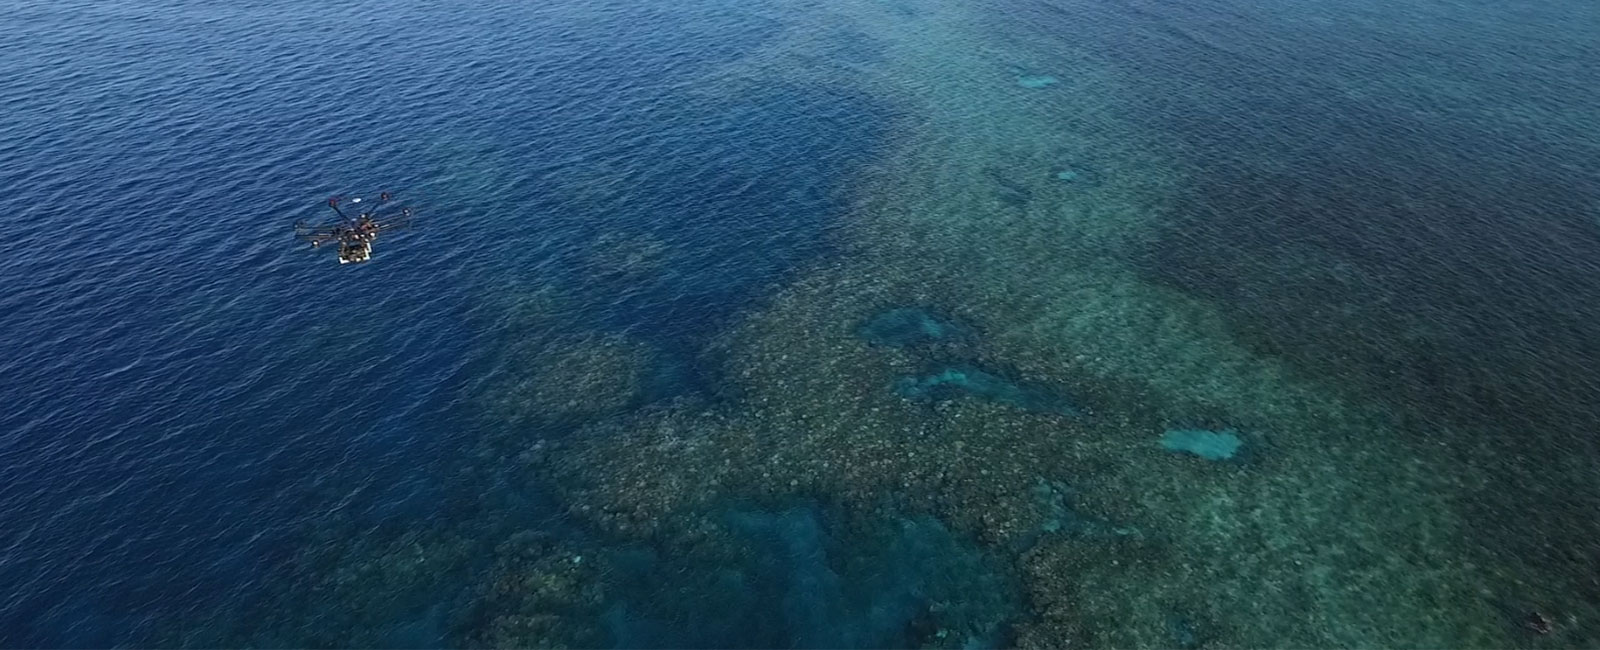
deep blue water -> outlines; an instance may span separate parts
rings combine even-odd
[[[775,26],[752,13],[715,3],[480,4],[470,7],[387,1],[334,3],[92,2],[11,6],[0,26],[0,184],[6,236],[0,246],[1,413],[0,645],[95,645],[133,638],[154,618],[247,593],[296,525],[328,513],[430,492],[432,459],[471,436],[465,388],[496,367],[491,351],[516,328],[474,309],[516,284],[563,283],[580,307],[555,321],[576,330],[630,330],[697,374],[697,337],[819,250],[835,183],[871,151],[882,110],[858,98],[784,85],[725,101],[689,96],[679,82],[762,43]],[[325,196],[374,194],[388,188],[417,210],[419,229],[383,239],[367,268],[344,268],[291,242],[289,223],[318,215]],[[644,288],[585,275],[582,248],[601,232],[654,235],[669,246],[671,278]],[[616,171],[609,177],[573,176],[599,167]]]

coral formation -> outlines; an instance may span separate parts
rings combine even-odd
[[[1057,533],[1068,536],[1080,536],[1092,538],[1136,535],[1140,532],[1130,527],[1115,526],[1097,518],[1080,513],[1071,503],[1072,492],[1064,482],[1047,480],[1041,477],[1032,491],[1033,497],[1045,507],[1047,515],[1039,529],[1039,533],[1050,534]]]
[[[455,646],[490,648],[582,648],[601,647],[608,640],[600,625],[604,596],[600,557],[568,548],[547,533],[524,531],[514,535],[494,549],[495,563],[454,630]]]
[[[554,423],[619,413],[639,400],[656,361],[648,345],[620,336],[588,336],[533,340],[517,346],[505,357],[507,366],[504,375],[488,397],[493,409],[505,420],[515,422]]]

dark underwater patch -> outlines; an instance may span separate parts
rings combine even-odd
[[[614,578],[608,623],[615,647],[729,648],[734,647],[849,648],[921,647],[945,638],[976,649],[1003,646],[1008,622],[1019,612],[1015,584],[991,559],[933,518],[891,516],[864,527],[846,526],[826,510],[813,504],[798,504],[786,509],[732,509],[717,516],[712,540],[699,552],[669,556],[648,552],[637,553],[631,566]]]
[[[901,348],[931,343],[965,341],[974,338],[974,332],[968,327],[949,319],[941,317],[926,309],[914,307],[900,307],[877,313],[857,327],[857,335],[872,345]]]
[[[1163,625],[1168,639],[1172,646],[1181,650],[1193,650],[1202,646],[1206,640],[1195,623],[1192,619],[1175,610],[1169,610],[1163,616]]]
[[[893,390],[902,397],[910,400],[934,403],[966,398],[974,398],[1009,405],[1026,411],[1082,417],[1087,414],[1068,397],[1053,389],[1042,386],[1018,382],[967,363],[957,363],[937,366],[925,374],[901,378],[894,383]]]
[[[1014,179],[1003,170],[997,167],[987,166],[980,171],[994,184],[995,196],[1004,204],[1011,207],[1019,208],[1026,207],[1034,197],[1032,190],[1024,183]]]

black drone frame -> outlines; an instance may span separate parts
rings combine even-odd
[[[308,242],[315,248],[326,242],[336,241],[345,244],[370,242],[378,233],[410,228],[412,212],[410,207],[401,207],[398,213],[380,214],[380,210],[390,199],[389,192],[381,192],[375,207],[351,217],[340,209],[341,197],[328,198],[327,204],[339,216],[336,223],[311,225],[302,220],[295,223],[295,237]],[[359,198],[351,201],[358,204]]]

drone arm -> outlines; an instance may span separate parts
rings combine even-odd
[[[381,231],[385,231],[405,229],[411,227],[411,220],[408,216],[404,216],[393,219],[375,222],[377,230]]]
[[[327,241],[331,241],[339,239],[341,235],[341,230],[339,226],[328,225],[310,226],[302,224],[297,224],[295,237],[302,240],[309,241],[315,246]]]

